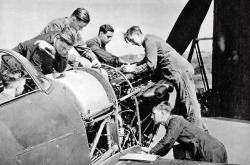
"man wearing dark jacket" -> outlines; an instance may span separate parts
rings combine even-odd
[[[196,95],[195,86],[193,78],[194,74],[194,68],[184,57],[179,54],[168,44],[164,40],[157,36],[148,34],[144,35],[141,30],[139,26],[133,26],[128,29],[124,36],[125,41],[129,42],[137,46],[143,46],[145,50],[145,58],[141,61],[133,65],[127,65],[123,66],[123,72],[138,74],[149,71],[154,71],[160,79],[165,79],[173,83],[176,89],[177,93],[177,97],[175,107],[175,109],[180,109],[180,115],[181,115],[190,122],[196,124],[197,126],[206,130],[208,129],[205,123],[202,121],[201,116],[200,104],[199,103]]]
[[[153,108],[153,112],[151,118],[154,120],[155,124],[162,124],[166,129],[166,133],[164,137],[152,148],[141,147],[143,152],[149,153],[163,156],[169,152],[172,147],[173,149],[175,159],[187,160],[212,162],[219,163],[227,163],[227,153],[225,148],[223,144],[218,140],[200,128],[184,119],[182,116],[172,115],[170,114],[171,110],[171,107],[168,102],[163,102]],[[180,144],[174,146],[175,141]]]
[[[113,36],[114,30],[112,26],[107,24],[105,24],[101,26],[100,27],[98,35],[98,36],[86,41],[87,46],[94,52],[100,62],[103,63],[108,64],[115,67],[120,65],[122,64],[126,64],[128,63],[124,60],[110,53],[106,50],[106,46],[111,40]]]
[[[39,35],[34,38],[21,43],[13,49],[15,51],[19,53],[25,57],[34,65],[36,69],[44,74],[49,74],[53,72],[54,71],[61,73],[62,72],[66,69],[68,61],[68,52],[74,45],[76,41],[76,32],[75,30],[68,27],[66,27],[61,31],[51,32],[47,32],[49,33],[43,35]],[[10,63],[12,59],[10,59],[9,62]]]

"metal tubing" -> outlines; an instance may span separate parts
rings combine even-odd
[[[142,134],[141,129],[141,123],[139,109],[138,101],[137,100],[135,96],[134,98],[136,106],[136,110],[138,122],[137,121],[139,135],[139,139],[138,139],[140,144],[138,145],[141,145],[141,139],[142,135],[140,134]]]
[[[204,40],[212,40],[214,38],[210,37],[206,37],[202,38],[198,38],[194,39],[197,41]]]
[[[203,72],[205,81],[205,84],[207,88],[208,93],[209,91],[209,87],[207,78],[206,73],[204,66],[203,60],[201,56],[201,53],[198,42],[197,44],[197,47],[199,55],[200,61],[202,65]]]
[[[107,120],[104,120],[100,126],[100,127],[94,141],[94,143],[91,149],[90,156],[91,159],[93,155],[98,142],[104,127],[107,122]]]
[[[193,55],[196,42],[196,41],[197,40],[193,39],[191,48],[190,49],[189,56],[188,54],[188,59],[187,59],[191,64],[191,62]]]
[[[134,91],[123,97],[119,99],[120,102],[125,100],[130,97],[140,92],[142,90],[139,88]]]
[[[112,143],[110,135],[112,135],[110,133],[110,129],[109,124],[107,121],[106,128],[106,132],[108,145],[109,149],[111,149]]]
[[[111,110],[109,109],[114,106],[114,103],[112,102],[110,103],[106,106],[100,110],[97,111],[97,112],[87,115],[83,117],[83,120],[90,120],[96,117],[97,116],[98,116],[107,112]]]
[[[203,70],[201,66],[200,57],[199,59],[197,48],[195,48],[197,56],[197,60],[199,65],[200,70],[202,79],[204,86],[204,90],[207,91],[205,83],[205,80]]]

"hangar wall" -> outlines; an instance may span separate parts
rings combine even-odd
[[[214,23],[213,46],[213,51],[212,70],[213,80],[212,113],[213,116],[218,116],[241,119],[250,120],[250,0],[214,0]]]

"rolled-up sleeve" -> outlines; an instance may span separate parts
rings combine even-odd
[[[139,62],[137,65],[135,73],[137,74],[151,70],[152,72],[157,66],[157,57],[158,53],[157,50],[157,46],[155,42],[150,40],[146,40],[145,43],[144,47],[145,49],[145,59],[144,57],[143,62],[145,63]]]
[[[81,56],[86,58],[90,60],[91,61],[92,61],[97,58],[96,56],[92,51],[86,44],[83,40],[80,34],[78,32],[77,38],[77,42],[75,46],[74,47]]]
[[[156,144],[156,146],[151,149],[150,152],[151,153],[158,155],[163,155],[167,154],[167,153],[173,146],[175,142],[179,136],[182,130],[181,121],[177,119],[171,119],[169,122],[168,126],[166,128],[166,133],[164,137]]]

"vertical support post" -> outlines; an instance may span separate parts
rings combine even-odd
[[[192,43],[189,54],[187,60],[191,63],[192,58],[195,46],[196,42],[196,39],[193,39]]]
[[[109,149],[113,148],[112,147],[112,143],[111,139],[110,135],[111,137],[110,129],[109,122],[106,123],[106,128],[107,140]]]
[[[209,92],[209,86],[206,73],[204,66],[203,60],[201,54],[201,53],[198,42],[197,40],[197,44],[196,44],[198,52],[198,56],[201,64],[200,68],[201,66],[202,73],[204,77],[205,83],[204,85],[207,89],[208,94]]]
[[[96,147],[100,138],[102,132],[105,125],[107,121],[106,118],[101,124],[99,129],[94,140],[93,146],[92,146],[90,154],[90,158],[92,158],[93,155]]]

